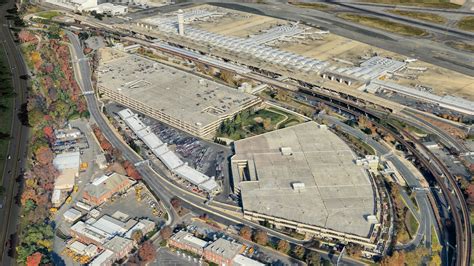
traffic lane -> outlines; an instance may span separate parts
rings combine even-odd
[[[10,235],[16,232],[17,221],[19,214],[19,206],[13,203],[13,198],[19,189],[15,178],[20,174],[20,170],[24,167],[25,160],[23,155],[26,150],[27,129],[22,127],[21,123],[16,115],[16,111],[20,109],[21,104],[23,104],[26,98],[26,81],[19,78],[26,73],[24,62],[13,40],[8,27],[6,25],[5,12],[2,12],[0,22],[3,26],[0,31],[3,41],[3,45],[12,74],[12,84],[14,89],[17,94],[14,100],[14,109],[12,113],[13,117],[10,145],[8,153],[11,159],[6,164],[6,170],[7,174],[4,174],[3,184],[7,189],[1,221],[2,226],[1,243],[2,251],[1,253],[3,265],[11,265],[12,260],[8,255],[4,245],[3,244]],[[13,2],[10,2],[10,6],[3,6],[2,11],[6,11],[9,7],[13,7]]]

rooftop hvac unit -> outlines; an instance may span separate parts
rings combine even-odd
[[[284,156],[288,156],[293,154],[292,151],[291,147],[281,147],[280,150],[282,155]]]
[[[305,189],[305,184],[301,182],[295,182],[291,184],[291,185],[293,189],[293,190],[298,191]]]

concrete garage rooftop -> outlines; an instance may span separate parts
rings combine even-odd
[[[331,229],[342,232],[350,233],[366,237],[370,234],[371,224],[366,220],[366,216],[374,213],[374,193],[368,176],[362,166],[357,166],[354,161],[356,157],[347,145],[335,134],[314,122],[308,122],[303,124],[271,132],[265,134],[234,142],[236,155],[232,158],[232,162],[241,161],[247,161],[249,172],[248,176],[240,184],[243,206],[244,210]],[[293,189],[294,183],[304,183],[304,188]]]
[[[98,85],[108,88],[160,111],[175,119],[178,119],[191,125],[204,126],[217,121],[219,117],[227,115],[239,110],[241,106],[251,101],[256,100],[256,96],[246,94],[224,85],[159,63],[137,55],[128,54],[107,48],[101,50],[102,54],[109,54],[103,56],[98,71]]]

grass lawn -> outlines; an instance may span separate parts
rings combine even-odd
[[[2,106],[2,110],[0,110],[0,121],[2,121],[0,124],[0,132],[10,134],[12,118],[13,104],[13,98],[0,97],[0,106]],[[6,85],[11,88],[11,78],[10,74],[7,60],[4,53],[3,46],[1,46],[0,51],[0,79],[2,83],[2,87]],[[7,158],[8,146],[9,140],[0,140],[0,184],[3,176],[3,171],[6,158]]]
[[[220,131],[219,129],[217,136],[237,140],[256,135],[262,134],[280,128],[282,128],[297,124],[302,122],[300,118],[296,116],[271,107],[270,108],[262,109],[255,112],[251,112],[246,115],[242,115],[245,111],[239,114],[240,123],[237,118],[227,123],[231,123],[227,126],[235,129],[231,131]]]
[[[337,16],[343,19],[351,21],[367,26],[394,33],[407,36],[424,36],[428,34],[427,32],[419,28],[400,23],[378,18],[377,17],[373,17],[351,13],[341,13],[337,15]]]
[[[474,16],[468,16],[464,17],[459,21],[457,25],[459,29],[467,31],[474,31]]]
[[[415,11],[395,10],[391,9],[393,10],[388,10],[388,12],[398,15],[408,17],[415,19],[421,20],[434,23],[441,24],[445,23],[447,20],[445,17],[437,14],[424,12]]]
[[[48,19],[49,20],[57,16],[62,15],[59,12],[55,11],[45,11],[41,12],[36,14],[36,15],[45,19]]]
[[[414,6],[424,7],[439,8],[443,8],[454,9],[459,8],[462,6],[452,3],[450,3],[449,0],[432,0],[428,1],[420,0],[363,0],[363,2],[377,3],[382,4],[390,4],[395,5]]]
[[[416,234],[419,224],[418,222],[410,210],[407,210],[407,212],[405,218],[405,224],[407,228],[407,230],[411,237],[413,238]]]
[[[297,2],[289,2],[289,4],[299,7],[306,8],[321,10],[328,10],[332,8],[328,5],[320,3],[315,3]]]

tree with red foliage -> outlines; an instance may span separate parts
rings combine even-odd
[[[173,207],[173,208],[179,210],[177,209],[181,208],[181,200],[179,198],[175,197],[173,197],[170,201],[170,202]]]
[[[127,173],[127,175],[135,180],[140,180],[142,179],[140,174],[138,172],[135,167],[130,161],[126,160],[123,163],[123,167],[124,167]]]
[[[172,234],[172,230],[170,226],[163,226],[165,227],[161,228],[160,232],[160,236],[165,240],[169,239],[170,238]]]
[[[54,155],[50,148],[46,146],[41,146],[35,151],[35,155],[36,159],[40,164],[44,165],[48,164],[52,162],[54,158]]]
[[[39,252],[37,252],[27,257],[26,264],[28,266],[36,266],[40,265],[42,257],[42,254]]]
[[[47,139],[51,142],[55,140],[54,139],[55,137],[53,128],[50,126],[45,126],[43,129],[44,134]]]
[[[151,241],[145,241],[141,246],[138,251],[138,253],[140,260],[145,262],[149,262],[155,259],[156,257],[156,249],[153,245]]]
[[[468,205],[474,206],[474,184],[472,183],[471,183],[466,187],[465,191],[466,197],[467,195],[466,201]]]

